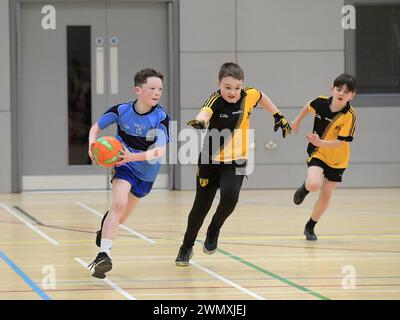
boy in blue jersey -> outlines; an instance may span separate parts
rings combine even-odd
[[[152,69],[143,69],[135,74],[134,81],[134,91],[138,97],[136,101],[119,104],[108,109],[91,128],[89,134],[89,157],[94,160],[91,147],[96,140],[100,131],[116,122],[118,131],[116,138],[121,141],[124,147],[120,160],[113,169],[112,186],[113,199],[110,209],[103,218],[100,229],[97,233],[96,245],[100,247],[99,253],[96,258],[89,266],[94,269],[93,277],[105,278],[105,273],[112,269],[112,262],[110,256],[112,246],[116,236],[119,224],[123,224],[137,205],[140,199],[149,193],[159,171],[160,165],[157,159],[163,156],[166,150],[166,145],[169,141],[169,117],[166,111],[158,104],[163,90],[163,75]]]

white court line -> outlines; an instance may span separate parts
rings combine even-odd
[[[28,227],[54,245],[59,245],[59,242],[53,239],[47,235],[39,229],[30,223],[30,222],[23,218],[13,210],[7,206],[2,203],[0,203],[0,207],[4,208],[4,209],[10,213],[25,224]]]
[[[117,285],[112,281],[106,278],[105,279],[101,279],[119,293],[125,297],[129,300],[138,300],[134,297]],[[74,260],[76,261],[84,267],[85,269],[90,270],[87,266],[88,264],[81,259],[75,257]]]
[[[234,287],[246,294],[247,294],[257,299],[258,300],[265,300],[267,299],[263,297],[258,295],[255,293],[245,288],[244,288],[237,284],[233,282],[228,279],[223,277],[212,271],[207,268],[204,267],[195,262],[196,261],[191,260],[191,264],[192,264],[201,270],[222,281],[229,285]]]
[[[124,225],[120,225],[119,227],[127,231],[132,234],[133,234],[142,239],[152,244],[156,243],[155,241],[134,230]],[[78,201],[74,203],[81,207],[98,216],[101,218],[105,215],[103,214],[102,214],[94,209]]]
[[[274,262],[279,261],[289,262],[290,261],[304,261],[309,262],[310,260],[315,261],[321,260],[324,261],[338,261],[342,262],[344,259],[349,260],[374,260],[378,259],[375,257],[355,258],[341,257],[336,258],[331,258],[329,259],[325,258],[295,259],[274,259]],[[138,261],[120,261],[119,264],[146,264],[154,262],[161,264],[165,263],[166,264],[170,264],[172,259],[164,260],[165,259],[160,260],[157,258],[153,259],[144,260]],[[215,258],[217,259],[213,259],[213,263],[227,263],[227,259],[221,259]],[[265,261],[266,257],[252,259],[253,262]],[[205,258],[199,260],[202,262],[210,262]],[[388,260],[399,260],[400,258],[390,258],[389,256]],[[387,261],[383,260],[382,263],[387,263]]]
[[[319,293],[342,293],[348,295],[366,293],[395,293],[400,292],[400,290],[391,289],[385,290],[362,290],[354,291],[358,289],[347,290],[343,289],[341,290],[318,290]],[[165,297],[172,296],[191,296],[189,295],[195,296],[193,299],[196,299],[196,296],[204,295],[221,295],[221,293],[210,292],[195,292],[191,293],[185,292],[163,293],[141,293],[137,296],[167,296]],[[260,291],[260,293],[265,294],[271,295],[276,294],[283,294],[288,295],[286,294],[298,295],[300,292],[290,291]],[[241,293],[228,292],[230,293],[224,293],[222,294],[237,295]],[[339,298],[334,298],[337,299]],[[307,299],[302,299],[305,300]]]
[[[255,293],[254,293],[249,290],[244,288],[233,282],[202,266],[192,260],[191,263],[199,269],[226,283],[249,295],[254,297],[259,300],[266,300],[265,298],[260,296]],[[154,240],[150,239],[123,225],[120,225],[120,227],[130,232],[135,234],[145,240],[151,243],[156,243]],[[77,200],[76,204],[98,216],[102,218],[104,215],[95,210],[78,201]]]

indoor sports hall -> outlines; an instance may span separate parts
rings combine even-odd
[[[400,300],[400,150],[399,146],[400,90],[400,0],[281,0],[115,0],[52,0],[0,0],[0,151],[0,300],[219,300]],[[222,197],[219,190],[196,238],[189,266],[175,264],[196,194],[198,156],[204,142],[206,130],[195,130],[186,123],[195,118],[210,95],[219,89],[218,69],[225,62],[238,63],[244,71],[243,87],[253,87],[267,94],[290,124],[315,97],[333,95],[333,79],[344,72],[357,78],[357,91],[350,105],[357,115],[352,124],[351,139],[344,140],[351,148],[350,162],[330,199],[329,205],[314,228],[319,240],[309,241],[303,232],[320,194],[312,191],[299,206],[293,200],[295,192],[307,178],[307,135],[313,132],[314,115],[307,115],[297,132],[293,131],[284,138],[280,128],[274,132],[274,118],[259,105],[240,117],[252,117],[248,144],[248,168],[236,207],[221,229],[214,254],[206,254],[203,248],[209,225]],[[112,170],[98,165],[88,156],[90,128],[110,107],[135,99],[133,77],[137,71],[149,67],[164,73],[162,98],[159,103],[169,114],[169,141],[151,192],[142,198],[128,219],[119,225],[111,254],[113,266],[104,279],[94,277],[88,266],[100,251],[95,242],[102,218],[113,202]],[[109,126],[100,136],[117,135],[116,126]],[[220,122],[229,116],[213,112]],[[201,189],[209,182],[201,179]]]

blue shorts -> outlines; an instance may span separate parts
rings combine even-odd
[[[130,190],[133,195],[139,198],[141,198],[147,195],[151,190],[154,183],[154,182],[143,181],[135,176],[133,172],[126,166],[120,166],[118,167],[114,167],[113,170],[113,174],[111,182],[115,179],[119,179],[124,180],[130,183],[131,185],[131,190]]]

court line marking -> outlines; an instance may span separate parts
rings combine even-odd
[[[311,257],[307,259],[306,258],[302,259],[300,258],[298,259],[294,258],[290,259],[282,258],[272,260],[275,262],[279,261],[288,262],[296,261],[301,262],[307,262],[321,260],[326,261],[330,261],[334,262],[337,261],[341,262],[344,260],[348,261],[351,260],[372,260],[376,261],[377,257],[368,257],[367,259],[357,258],[350,258],[346,257],[342,258],[341,257],[333,258],[321,258],[315,259]],[[160,259],[156,258],[152,259],[137,261],[120,261],[119,264],[146,264],[150,263],[155,262],[162,264],[170,264],[172,259]],[[266,255],[257,258],[251,259],[254,261],[262,261],[260,262],[267,260]],[[213,259],[212,262],[215,263],[225,263],[228,261],[225,259]],[[207,258],[196,260],[202,263],[211,262]],[[399,260],[400,258],[391,258],[387,260]],[[383,261],[384,264],[388,263],[388,261]]]
[[[393,238],[397,239],[400,238],[400,234],[386,233],[381,233],[379,234],[330,234],[320,235],[321,238],[328,239],[371,239],[378,240],[378,238],[388,238],[392,239]],[[238,235],[226,236],[223,238],[226,240],[247,240],[252,241],[256,240],[260,241],[267,240],[305,240],[304,236],[296,235],[279,235],[281,234],[266,236],[260,234],[255,236],[247,236],[243,235],[243,236]]]
[[[26,211],[18,206],[12,206],[12,208],[16,210],[23,215],[29,219],[34,222],[38,225],[43,226],[45,226],[45,224],[40,221],[35,217],[30,214]]]
[[[120,287],[112,281],[106,278],[104,279],[100,279],[102,280],[110,286],[116,291],[125,297],[129,300],[138,300],[133,296],[131,295],[126,291]],[[88,264],[84,261],[82,259],[75,257],[74,260],[76,261],[86,269],[90,271],[90,270],[87,266]]]
[[[242,287],[217,274],[210,270],[204,267],[203,267],[196,263],[192,264],[194,265],[201,270],[205,272],[226,283],[227,283],[243,292],[245,292],[250,295],[257,298],[257,299],[261,299],[265,300],[266,299]],[[81,207],[102,218],[103,214],[78,201],[74,203]],[[129,228],[125,227],[124,229],[135,234],[136,234],[143,239],[153,244],[157,242],[153,240],[148,238],[141,234]],[[122,229],[125,225],[119,225]]]
[[[40,287],[36,285],[34,281],[33,281],[13,262],[10,258],[6,256],[4,252],[0,250],[0,257],[28,286],[44,300],[52,300],[45,292],[40,289]]]
[[[54,245],[59,245],[59,242],[55,240],[33,225],[30,222],[23,218],[13,210],[4,204],[2,203],[0,203],[0,207],[1,207],[14,216],[21,221],[28,227]]]
[[[250,262],[219,248],[216,250],[224,255],[229,257],[251,268],[261,272],[275,279],[285,283],[299,290],[312,295],[320,299],[321,300],[330,300],[329,298],[320,294],[319,293],[307,288],[297,284],[268,270],[258,266]]]
[[[211,270],[198,264],[198,263],[193,260],[191,260],[191,264],[195,266],[199,269],[207,273],[216,278],[229,285],[234,287],[240,291],[257,299],[258,300],[265,300],[267,299],[243,287],[224,277],[219,275]]]
[[[157,243],[153,240],[134,230],[124,225],[119,225],[120,228],[125,230],[132,234],[133,234],[142,239],[152,244],[153,244]],[[77,201],[74,203],[81,207],[98,216],[101,218],[103,218],[104,214],[102,214],[96,210],[82,203],[82,202]]]
[[[381,255],[399,255],[399,253],[363,253],[342,253],[344,254],[336,253],[290,253],[272,254],[266,253],[264,254],[241,254],[240,257],[265,258],[266,256],[271,257],[289,257],[289,259],[297,256],[302,259],[306,255],[313,259],[318,256],[338,256],[344,258],[352,257],[357,254],[361,256],[361,260],[365,256],[366,258],[375,257]],[[171,255],[159,255],[155,254],[151,255],[145,255],[135,255],[135,262],[130,261],[128,262],[135,263],[139,259],[153,261],[158,259],[167,261],[171,261]],[[131,261],[132,255],[112,255],[120,260],[126,259]],[[204,255],[196,258],[196,260],[201,260],[210,261],[209,255]],[[216,260],[213,256],[212,261]],[[392,257],[397,259],[399,257]],[[391,256],[387,258],[392,258]],[[222,261],[227,261],[223,260],[219,259]]]
[[[360,280],[367,282],[367,280],[385,280],[389,281],[393,279],[399,280],[400,276],[357,276],[358,284],[357,282],[357,287],[379,287],[396,286],[400,289],[400,283],[395,283],[391,282],[387,283],[375,283],[369,284],[365,283],[359,284]],[[157,278],[152,278],[128,280],[113,281],[118,284],[127,284],[138,283],[140,284],[152,282],[156,282],[163,283],[161,282],[174,283],[181,282],[184,278],[176,278],[166,277],[168,278],[159,277]],[[93,284],[93,280],[90,279],[86,280],[57,280],[57,285],[66,285],[71,284],[80,285]],[[303,277],[290,277],[291,279],[304,280],[318,280],[325,281],[343,279],[339,276],[315,277],[309,277],[305,276]],[[273,278],[267,279],[263,276],[249,276],[243,277],[235,277],[234,281],[250,281],[259,282],[260,280],[269,281],[276,281]],[[191,282],[202,282],[204,283],[214,281],[213,279],[202,277],[192,277]],[[312,286],[323,287],[338,287],[341,285],[333,284],[318,284]],[[251,287],[259,288],[272,287],[269,285],[253,285],[252,283]],[[11,292],[18,291],[25,292],[25,290],[0,290],[0,292]],[[62,291],[62,289],[54,289],[51,291]],[[283,285],[273,286],[274,287],[287,287]],[[207,286],[207,288],[224,288],[222,287],[211,287]],[[151,289],[146,287],[138,289]],[[157,289],[167,289],[161,287]],[[76,287],[72,290],[78,290]]]
[[[341,293],[347,296],[347,295],[352,294],[356,296],[361,295],[365,293],[396,293],[400,292],[400,290],[361,290],[357,291],[351,290],[323,290],[320,292],[329,293]],[[222,293],[215,293],[206,291],[204,292],[199,292],[189,293],[185,292],[165,293],[141,293],[137,295],[140,296],[181,296],[179,295],[187,296],[191,295],[195,296],[200,295],[219,295]],[[288,295],[298,294],[298,292],[292,291],[260,291],[260,293],[270,295],[275,295],[273,294],[279,295],[283,294]],[[237,295],[240,293],[228,292],[227,294],[233,295]],[[292,298],[296,300],[302,300],[298,297]],[[336,299],[340,300],[340,297],[336,297]],[[286,297],[284,300],[288,300]],[[357,298],[351,298],[356,300]],[[396,297],[392,299],[397,299]],[[363,298],[358,298],[359,299]]]
[[[172,293],[168,292],[164,293],[138,293],[137,296],[181,296],[195,296],[193,299],[196,299],[196,296],[200,295],[213,295],[215,296],[223,294],[235,295],[239,295],[243,293],[235,291],[236,292],[226,292],[222,293],[218,292],[212,292],[206,291],[202,292],[198,291],[199,292],[176,292]],[[396,293],[400,292],[400,289],[365,290],[354,291],[358,289],[346,290],[322,290],[319,292],[330,293],[341,293],[347,296],[351,294],[355,296],[358,294],[373,293]],[[56,292],[72,292],[87,291],[105,291],[112,290],[112,288],[96,289],[92,290],[85,288],[80,289],[73,289],[53,290]],[[299,292],[293,291],[260,291],[260,293],[265,294],[286,294],[284,295],[293,294],[299,294]],[[16,292],[23,293],[30,292],[25,290],[9,291],[11,290],[2,290],[0,293],[12,293]],[[296,296],[295,300],[306,300],[297,297]],[[341,299],[340,297],[336,297],[336,299]],[[389,299],[397,299],[396,297]],[[358,298],[352,298],[353,300]]]

